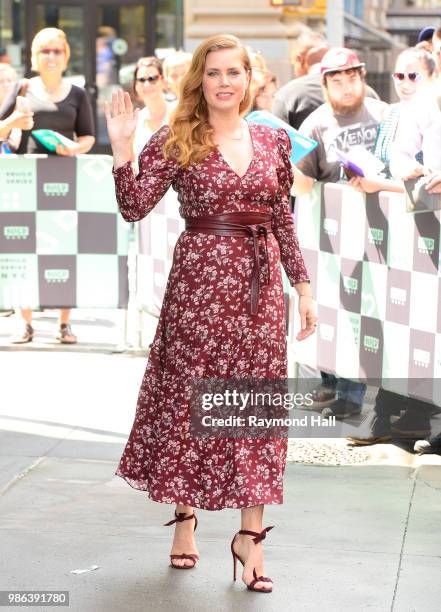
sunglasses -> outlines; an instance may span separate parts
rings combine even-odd
[[[43,48],[44,49],[40,49],[39,53],[45,55],[50,55],[51,53],[55,55],[55,56],[59,56],[65,53],[63,49],[59,49]]]
[[[392,74],[393,78],[397,80],[402,82],[406,77],[412,82],[416,82],[417,81],[421,78],[421,74],[417,72],[413,72],[405,73],[396,72]]]
[[[158,75],[153,75],[146,77],[142,77],[136,78],[136,81],[139,82],[143,83],[147,82],[151,84],[156,82],[159,80],[160,76]]]

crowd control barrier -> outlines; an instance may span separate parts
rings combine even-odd
[[[112,174],[112,157],[103,155],[81,155],[77,157],[31,156],[9,156],[0,157],[0,309],[65,307],[74,308],[126,308],[128,301],[127,257],[131,225],[125,222],[118,212]]]
[[[289,343],[297,362],[351,379],[374,379],[390,390],[430,400],[440,406],[441,345],[440,211],[409,214],[405,209],[405,195],[383,192],[379,194],[364,195],[343,184],[317,184],[313,192],[296,200],[296,224],[300,245],[312,282],[312,289],[317,301],[319,320],[317,334],[298,344],[294,337],[299,325],[295,296],[292,291],[289,333]]]
[[[176,193],[171,187],[162,199],[148,215],[138,223],[137,240],[138,244],[136,290],[136,300],[138,308],[156,316],[159,315],[164,295],[168,276],[172,265],[174,248],[180,234],[185,228],[185,223],[179,214],[179,204]]]

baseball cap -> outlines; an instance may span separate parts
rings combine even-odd
[[[418,38],[418,43],[424,41],[430,41],[432,38],[435,31],[435,27],[427,26],[422,29],[419,33]]]
[[[332,48],[326,53],[321,62],[320,69],[321,75],[329,72],[342,71],[365,66],[365,63],[361,63],[355,52],[350,49],[341,47],[342,48]]]

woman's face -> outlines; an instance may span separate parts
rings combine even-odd
[[[428,82],[430,78],[423,64],[418,59],[404,56],[397,60],[394,76],[394,81],[395,89],[400,101],[408,101],[413,98],[416,93]]]
[[[247,90],[249,79],[249,74],[245,68],[242,59],[242,53],[240,49],[234,48],[229,49],[221,49],[207,53],[202,83],[202,88],[209,112],[230,112],[235,109],[239,113],[239,108]]]
[[[63,40],[56,38],[46,41],[39,49],[37,53],[37,69],[40,74],[51,75],[58,75],[60,76],[67,67],[67,59],[65,46]]]
[[[136,92],[139,99],[145,104],[154,97],[161,96],[164,86],[164,80],[155,66],[143,66],[141,65],[137,71],[136,82]]]
[[[5,68],[0,69],[0,104],[6,97],[12,89],[17,79],[17,76],[14,69],[6,65]]]
[[[269,82],[263,87],[258,90],[256,97],[256,108],[259,110],[264,110],[271,111],[277,90],[275,83]]]

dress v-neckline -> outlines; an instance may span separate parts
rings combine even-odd
[[[248,173],[254,161],[256,154],[256,148],[255,143],[253,137],[252,128],[251,124],[247,122],[247,124],[251,141],[253,152],[251,159],[245,172],[243,175],[239,175],[234,169],[224,156],[220,150],[218,146],[216,146],[216,150],[219,158],[227,165],[231,172],[233,172],[239,180],[242,180]]]

